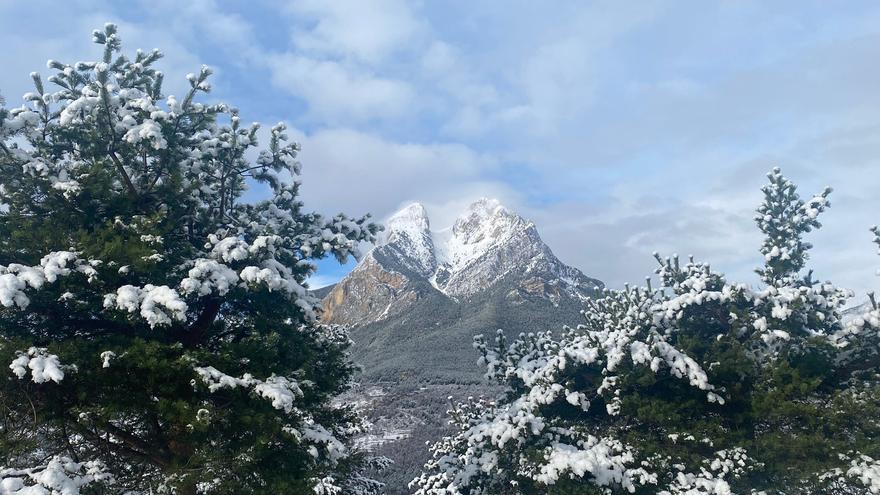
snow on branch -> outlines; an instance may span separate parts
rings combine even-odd
[[[30,347],[27,352],[18,351],[16,359],[8,366],[19,379],[23,379],[27,374],[29,368],[34,382],[39,384],[51,381],[58,383],[62,381],[65,375],[61,364],[57,355],[48,353],[47,348]]]
[[[103,304],[105,308],[113,308],[131,313],[138,312],[147,322],[151,328],[171,324],[173,320],[182,321],[186,318],[187,305],[175,290],[167,286],[156,286],[149,284],[141,288],[130,285],[126,285],[118,288],[115,294],[105,294]]]
[[[17,306],[22,309],[26,308],[31,301],[25,292],[28,288],[37,290],[42,288],[46,283],[53,283],[60,277],[67,276],[74,272],[86,275],[90,281],[94,280],[97,273],[94,267],[101,261],[91,260],[84,260],[79,257],[79,253],[71,251],[56,251],[48,254],[41,259],[39,266],[27,266],[13,263],[6,266],[0,265],[0,303],[5,307]]]
[[[0,466],[0,495],[79,495],[82,488],[96,484],[112,484],[115,480],[101,461],[76,462],[66,456],[52,456],[45,465],[23,469],[4,468]]]
[[[846,472],[846,476],[858,479],[864,485],[865,485],[872,494],[880,494],[880,460],[876,460],[866,455],[861,455],[851,461],[851,466]]]
[[[224,373],[211,366],[193,368],[203,383],[207,385],[210,392],[226,389],[244,388],[251,389],[258,396],[269,400],[274,408],[291,414],[296,411],[294,403],[299,398],[303,396],[303,392],[299,382],[292,379],[280,376],[272,375],[265,380],[257,379],[247,372],[239,378]]]

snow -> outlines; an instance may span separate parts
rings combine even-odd
[[[65,161],[49,162],[42,158],[36,158],[24,164],[22,168],[26,174],[43,178],[47,180],[51,185],[55,189],[62,192],[65,197],[69,198],[77,194],[81,189],[81,185],[73,176],[79,176],[79,170],[83,163],[75,161]]]
[[[871,494],[880,494],[880,462],[866,455],[862,455],[851,462],[851,467],[846,471],[847,476],[857,478],[861,483],[867,487]]]
[[[30,369],[33,382],[40,384],[50,381],[57,383],[61,382],[65,375],[58,357],[53,354],[49,354],[46,348],[30,347],[27,352],[18,351],[16,359],[8,366],[19,379],[23,379],[27,374]]]
[[[348,450],[347,447],[322,425],[309,418],[299,430],[303,439],[308,442],[321,447],[329,461],[334,464],[346,456]],[[317,458],[319,453],[316,449],[312,449],[312,455]]]
[[[30,302],[25,292],[27,288],[40,289],[46,283],[55,283],[60,276],[67,276],[74,272],[85,274],[91,282],[97,274],[91,263],[79,258],[78,253],[70,251],[57,251],[47,254],[42,258],[39,266],[27,266],[13,263],[7,266],[0,265],[0,303],[5,307],[17,306],[21,309],[26,308]],[[73,269],[68,265],[73,264]]]
[[[666,342],[660,341],[653,346],[657,351],[662,360],[668,365],[673,376],[687,379],[691,385],[702,390],[713,390],[714,388],[708,381],[708,377],[702,366],[693,359],[687,355]],[[657,361],[652,361],[651,367],[655,372],[658,368]],[[716,397],[713,393],[712,397]]]
[[[294,402],[297,398],[302,397],[303,393],[298,383],[285,377],[277,376],[273,374],[263,382],[254,386],[254,390],[257,395],[270,400],[274,408],[290,413],[294,410]]]
[[[209,243],[214,245],[211,253],[213,258],[227,262],[246,259],[249,255],[248,244],[244,241],[236,237],[226,237],[219,240],[213,233],[209,238]]]
[[[558,481],[563,473],[569,472],[578,477],[584,477],[588,472],[599,486],[617,485],[632,493],[636,488],[633,478],[650,480],[651,478],[646,471],[637,469],[633,470],[626,466],[634,461],[632,455],[623,448],[622,444],[609,439],[599,439],[590,435],[585,443],[585,449],[561,443],[557,443],[547,448],[544,455],[545,461],[541,466],[538,475],[534,478],[543,484],[551,485]]]
[[[132,144],[137,144],[142,141],[148,141],[153,148],[158,150],[166,147],[167,143],[162,133],[162,130],[159,124],[152,120],[147,119],[143,122],[133,126],[127,131],[123,137],[124,140]]]
[[[23,106],[18,108],[10,109],[9,114],[0,124],[0,137],[4,138],[25,128],[34,126],[38,124],[40,120],[39,114]]]
[[[243,282],[255,285],[264,285],[270,290],[284,290],[294,294],[301,295],[305,293],[305,289],[288,277],[274,265],[261,268],[256,266],[248,266],[242,269],[240,275]]]
[[[439,263],[447,266],[449,271],[458,272],[477,260],[495,246],[503,242],[516,233],[517,227],[521,228],[524,221],[519,217],[513,214],[494,199],[482,198],[469,206],[466,211],[455,220],[440,258]]]
[[[428,216],[424,206],[418,203],[410,204],[389,217],[385,224],[387,232],[379,246],[396,243],[400,245],[408,259],[413,260],[428,273],[436,285],[436,276],[442,271],[458,273],[483,256],[494,247],[516,234],[515,228],[524,221],[511,213],[496,200],[482,198],[469,206],[464,213],[457,218],[453,226],[436,231],[431,231]]]
[[[151,328],[170,325],[174,320],[182,321],[186,319],[187,304],[181,298],[177,291],[167,286],[155,286],[147,283],[143,288],[127,285],[118,288],[115,294],[108,294],[104,296],[104,308],[113,308],[131,313],[138,312],[141,317],[145,319]]]
[[[102,362],[102,368],[109,368],[111,361],[117,357],[116,353],[112,351],[103,351],[100,355]]]
[[[296,411],[294,404],[295,400],[303,396],[303,392],[300,385],[296,380],[280,376],[272,375],[265,380],[256,379],[250,374],[246,373],[239,378],[224,373],[211,366],[205,367],[195,367],[194,370],[203,383],[207,384],[209,392],[215,392],[222,389],[248,388],[253,390],[256,395],[269,400],[274,408],[289,414]]]
[[[342,495],[343,489],[338,483],[336,479],[332,476],[327,476],[317,480],[315,484],[312,488],[313,492],[317,495]]]
[[[319,301],[308,294],[307,290],[296,280],[288,268],[273,260],[266,260],[263,267],[249,266],[242,269],[239,275],[244,286],[265,286],[269,291],[280,290],[285,292],[291,297],[293,304],[300,308],[307,320],[312,321],[316,320],[315,306]]]
[[[421,203],[413,203],[403,208],[395,213],[384,222],[386,237],[385,243],[394,242],[391,238],[395,235],[406,234],[414,239],[420,235],[430,231],[430,225],[426,209]]]
[[[226,388],[249,387],[258,382],[249,374],[245,374],[240,378],[233,377],[222,372],[211,366],[205,367],[197,367],[193,369],[205,384],[206,383],[210,392],[214,392]]]
[[[94,483],[113,483],[113,477],[102,462],[98,461],[76,462],[67,457],[57,455],[48,459],[45,465],[20,470],[8,469],[0,469],[0,495],[79,495],[82,488]]]
[[[714,453],[714,458],[703,459],[703,464],[697,473],[685,472],[682,465],[673,466],[679,470],[671,486],[666,490],[659,491],[657,495],[734,495],[728,482],[729,478],[738,478],[754,466],[754,460],[748,456],[746,451],[740,447],[727,450],[721,450]],[[765,493],[752,491],[753,495],[761,495]]]
[[[180,285],[182,293],[204,296],[213,293],[224,295],[234,287],[253,289],[264,287],[270,291],[281,290],[289,296],[293,304],[302,309],[305,317],[313,322],[316,318],[315,306],[318,302],[297,279],[291,268],[276,259],[277,252],[286,250],[283,239],[276,235],[257,235],[250,244],[239,237],[211,234],[205,247],[210,250],[210,259],[202,258],[195,260],[194,265]],[[351,243],[342,233],[335,233],[329,228],[323,228],[320,236],[322,244],[347,246]],[[360,229],[352,222],[340,220],[341,227],[347,229]],[[304,250],[312,252],[311,247]]]
[[[190,294],[194,293],[203,296],[215,293],[222,296],[238,283],[239,277],[237,273],[227,266],[214,260],[201,258],[195,261],[194,267],[188,271],[188,277],[182,280],[180,284],[181,289],[184,294]]]
[[[0,304],[6,307],[18,306],[23,309],[26,308],[30,301],[24,292],[27,282],[23,278],[10,273],[5,273],[0,276]]]
[[[768,328],[768,325],[766,317],[762,317],[755,319],[753,323],[753,327],[757,330],[762,332],[766,332]]]
[[[405,207],[388,218],[385,224],[385,232],[380,241],[379,245],[395,244],[404,252],[407,260],[411,260],[418,271],[424,274],[431,274],[436,268],[437,261],[434,254],[435,250],[430,230],[430,225],[425,207],[418,203],[414,203]]]
[[[61,112],[59,120],[60,125],[65,126],[82,120],[80,116],[90,114],[100,103],[100,98],[96,92],[89,87],[83,88],[82,96],[68,103]]]

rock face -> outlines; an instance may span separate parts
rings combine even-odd
[[[418,203],[407,206],[389,218],[383,238],[377,247],[370,251],[352,273],[335,286],[324,299],[324,321],[354,327],[374,323],[401,315],[420,302],[441,297],[451,302],[466,305],[474,298],[502,287],[506,288],[505,294],[512,304],[522,304],[527,296],[542,298],[555,305],[566,299],[581,300],[594,294],[603,284],[560,262],[541,239],[534,224],[507,209],[496,200],[480,199],[461,214],[450,228],[432,232],[426,209]]]
[[[328,322],[349,325],[374,321],[393,315],[407,307],[417,299],[416,293],[407,289],[411,285],[408,278],[399,273],[386,270],[372,257],[367,257],[354,273],[336,285],[324,299],[322,319]]]
[[[578,325],[584,301],[603,287],[602,283],[561,262],[541,239],[534,224],[504,207],[497,200],[481,199],[468,207],[449,228],[434,231],[425,208],[419,204],[408,205],[386,221],[383,237],[350,274],[329,290],[323,300],[323,322],[348,326],[354,342],[352,355],[363,368],[362,380],[368,382],[376,380],[398,382],[412,380],[434,383],[478,383],[481,375],[472,346],[473,335],[491,333],[500,328],[512,333],[560,329],[565,325]]]
[[[436,267],[436,263],[429,222],[425,209],[420,204],[413,204],[393,215],[386,223],[384,238],[377,247],[367,253],[355,269],[334,287],[324,299],[322,320],[329,323],[345,325],[351,327],[381,320],[399,314],[424,297],[426,292],[433,289],[427,281]]]

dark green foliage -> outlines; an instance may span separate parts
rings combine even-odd
[[[103,62],[68,65],[51,61],[53,94],[35,74],[36,92],[28,98],[32,109],[0,110],[0,275],[15,281],[15,263],[40,270],[41,259],[51,252],[71,252],[87,267],[24,289],[28,303],[4,302],[0,314],[0,468],[40,468],[48,457],[61,456],[79,461],[101,459],[117,481],[106,491],[152,493],[162,488],[185,494],[198,493],[309,493],[318,479],[333,475],[342,486],[347,475],[357,471],[362,456],[349,452],[336,457],[329,444],[300,438],[305,430],[320,424],[344,443],[359,428],[360,419],[351,408],[331,406],[330,399],[347,389],[353,368],[347,357],[348,339],[341,330],[317,326],[312,319],[316,301],[306,296],[302,283],[314,268],[303,260],[331,255],[344,259],[359,242],[371,239],[377,228],[366,219],[350,220],[343,216],[328,220],[302,210],[297,185],[281,179],[299,173],[295,145],[285,144],[284,126],[273,127],[267,148],[254,164],[246,159],[247,150],[256,146],[257,126],[241,128],[236,108],[198,103],[198,94],[209,91],[207,67],[190,77],[191,91],[178,101],[161,94],[162,75],[152,67],[162,54],[138,52],[133,60],[121,55],[115,25],[95,32],[95,41],[104,46]],[[302,387],[291,408],[280,407],[249,385],[211,389],[195,368],[213,367],[232,379],[250,376],[262,382],[281,376]],[[15,376],[8,364],[32,347],[58,357],[64,371],[63,380],[35,383],[29,375]],[[148,321],[144,298],[125,308],[120,290],[147,291],[148,285],[169,287],[185,308],[176,312],[159,300],[154,307],[168,316],[167,321]],[[181,282],[205,261],[217,262],[236,275],[229,289],[189,290]],[[240,201],[248,181],[268,183],[272,198],[252,205]],[[253,247],[246,255],[227,258],[215,247],[224,239]],[[270,279],[244,279],[248,266]],[[274,242],[271,248],[257,248],[264,239]]]

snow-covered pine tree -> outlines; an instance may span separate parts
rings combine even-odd
[[[487,368],[487,377],[507,386],[507,393],[494,402],[474,400],[454,405],[450,414],[458,432],[435,443],[424,473],[412,482],[417,494],[646,494],[679,495],[880,493],[880,344],[880,310],[873,298],[855,314],[841,311],[852,294],[829,283],[816,283],[810,274],[801,277],[809,247],[802,235],[819,227],[816,217],[827,207],[830,189],[804,202],[777,168],[771,172],[756,222],[766,238],[761,249],[767,263],[758,271],[767,285],[758,289],[729,281],[702,262],[658,258],[661,288],[641,287],[609,292],[587,304],[584,324],[557,334],[545,332],[522,335],[509,344],[500,330],[493,345],[480,336],[475,343]]]
[[[278,493],[375,494],[379,485],[362,475],[363,457],[349,447],[349,439],[362,425],[351,407],[334,406],[331,399],[347,387],[352,369],[345,352],[349,342],[344,331],[315,324],[316,300],[308,294],[303,280],[315,269],[307,260],[332,255],[344,261],[361,241],[371,241],[378,228],[365,217],[353,220],[341,215],[328,219],[303,210],[299,199],[297,145],[288,143],[283,123],[272,127],[267,144],[252,162],[248,150],[257,149],[258,125],[244,126],[235,107],[197,101],[210,90],[208,67],[188,76],[190,90],[181,97],[163,95],[158,51],[139,52],[131,59],[123,55],[115,25],[94,32],[94,41],[104,48],[101,61],[69,64],[49,60],[51,87],[33,72],[34,90],[21,108],[0,109],[0,360],[0,481],[3,494],[46,493]],[[270,185],[271,199],[249,204],[241,199],[248,181]]]

